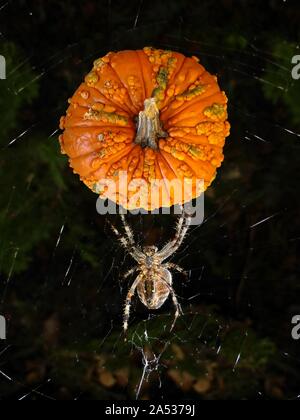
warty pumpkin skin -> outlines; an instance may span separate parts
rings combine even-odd
[[[144,48],[144,50],[110,53],[95,62],[94,67],[69,101],[70,105],[64,118],[62,117],[60,127],[64,132],[59,138],[62,152],[70,157],[70,165],[84,183],[96,193],[117,203],[130,210],[141,207],[147,210],[179,204],[197,197],[211,185],[224,158],[223,153],[225,138],[230,134],[230,126],[227,120],[227,97],[219,88],[216,77],[208,73],[196,57],[189,58],[179,53],[151,48]],[[163,186],[155,192],[157,201],[153,205],[153,190],[148,190],[142,200],[133,205],[131,199],[137,191],[128,186],[131,181],[143,179],[149,185],[155,180],[161,180]],[[167,182],[172,180],[185,181],[192,185],[190,193],[180,201],[167,187]],[[118,181],[127,174],[127,192],[118,190],[112,195],[102,186],[102,179]],[[204,180],[204,184],[201,188],[196,184],[196,180]]]

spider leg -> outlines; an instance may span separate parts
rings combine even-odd
[[[171,327],[170,332],[172,332],[176,324],[178,318],[182,315],[183,315],[183,311],[180,304],[179,303],[175,292],[172,285],[172,282],[170,283],[166,281],[165,282],[165,283],[169,289],[175,310],[175,314],[173,323]]]
[[[135,245],[135,241],[133,232],[131,228],[128,224],[125,218],[124,214],[121,214],[121,219],[129,241],[132,244],[130,245]]]
[[[129,237],[127,237],[122,235],[116,227],[110,222],[109,223],[110,225],[112,230],[123,247],[126,251],[128,251],[131,256],[139,263],[140,263],[144,256],[144,254],[136,247],[133,239],[131,241]],[[129,226],[128,227],[130,230]],[[133,234],[132,237],[133,238]]]
[[[140,262],[144,255],[140,249],[136,246],[135,240],[133,232],[131,228],[127,222],[125,218],[124,214],[121,214],[121,218],[127,237],[128,242],[130,243],[132,249],[132,253],[131,254],[136,261]]]
[[[175,292],[172,287],[170,287],[170,291],[172,298],[173,303],[175,308],[175,313],[174,320],[172,326],[170,330],[170,332],[172,332],[176,324],[177,320],[183,313],[182,309],[179,303],[176,295]]]
[[[128,323],[129,323],[130,313],[131,302],[134,295],[137,287],[143,277],[141,275],[136,278],[136,279],[129,290],[126,299],[125,306],[124,319],[123,326],[125,338],[125,341],[127,341]]]
[[[182,244],[185,237],[191,224],[192,219],[193,218],[184,212],[183,213],[181,217],[178,222],[176,230],[176,234],[173,240],[168,243],[160,252],[158,252],[157,256],[162,259],[162,261],[166,260],[168,258],[178,250]]]
[[[124,248],[127,250],[129,247],[130,249],[130,245],[127,239],[123,236],[121,234],[115,226],[110,222],[108,222],[112,230],[119,241],[123,247]]]
[[[180,273],[186,277],[187,278],[188,278],[188,274],[187,273],[183,268],[176,264],[172,263],[167,263],[169,264],[164,265],[165,268],[170,270],[174,270]]]
[[[138,267],[135,267],[131,269],[126,273],[125,272],[124,279],[126,279],[136,272],[138,269]]]

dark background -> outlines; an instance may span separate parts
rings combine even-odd
[[[300,82],[291,78],[292,56],[299,54],[300,10],[298,1],[205,0],[201,1],[92,1],[15,1],[0,2],[0,52],[7,60],[7,80],[0,82],[0,314],[6,317],[8,324],[8,338],[0,343],[0,396],[1,400],[32,399],[164,399],[296,399],[300,392],[300,343],[291,339],[291,318],[300,313],[299,253],[300,227],[299,214]],[[57,139],[59,119],[65,112],[69,98],[92,66],[92,61],[112,50],[144,47],[148,45],[176,50],[188,55],[197,55],[208,70],[218,75],[220,83],[229,98],[229,111],[232,132],[225,149],[225,160],[216,180],[206,195],[206,221],[201,227],[192,228],[184,246],[173,259],[191,273],[188,282],[176,275],[174,281],[185,315],[177,324],[174,333],[168,333],[174,310],[168,302],[159,313],[150,314],[136,300],[134,304],[128,344],[124,344],[122,337],[123,301],[129,285],[121,277],[133,263],[119,247],[108,225],[108,220],[119,223],[118,217],[96,215],[96,198],[69,169],[66,158],[60,155]],[[175,216],[130,216],[129,220],[140,243],[156,243],[160,246],[174,234]]]

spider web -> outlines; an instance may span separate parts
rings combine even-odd
[[[172,260],[190,272],[188,282],[174,274],[174,287],[184,311],[184,316],[178,320],[175,330],[170,333],[174,315],[171,302],[158,311],[149,313],[137,300],[133,302],[128,344],[124,343],[122,333],[122,311],[129,282],[123,280],[123,275],[132,264],[130,257],[120,249],[105,220],[96,214],[94,201],[78,182],[76,192],[70,199],[70,205],[86,214],[85,223],[98,232],[99,247],[98,272],[88,261],[90,237],[86,236],[67,248],[69,234],[76,231],[68,214],[62,215],[41,259],[46,269],[33,265],[27,273],[15,273],[15,267],[22,250],[7,243],[0,244],[1,249],[10,249],[11,265],[7,275],[1,274],[1,311],[9,321],[8,339],[0,344],[0,399],[44,399],[48,400],[97,398],[101,399],[180,398],[206,398],[299,399],[299,360],[296,344],[290,339],[292,315],[299,311],[299,298],[294,291],[293,284],[297,271],[295,257],[299,239],[298,209],[294,207],[294,192],[278,174],[290,178],[290,171],[276,167],[278,151],[286,153],[286,165],[298,159],[300,133],[293,122],[286,125],[279,105],[274,115],[253,106],[253,97],[269,86],[288,96],[293,86],[289,65],[271,50],[261,51],[259,39],[243,34],[248,46],[244,51],[239,46],[225,47],[214,41],[214,35],[208,43],[190,23],[190,15],[171,9],[171,18],[158,19],[150,12],[148,1],[132,1],[123,17],[119,16],[116,2],[103,2],[100,23],[105,29],[103,33],[96,29],[84,38],[75,35],[72,43],[67,36],[63,48],[60,41],[51,46],[51,54],[40,53],[37,45],[28,51],[28,57],[10,72],[18,96],[39,81],[44,92],[53,86],[59,92],[59,77],[68,68],[73,68],[70,85],[76,87],[94,59],[111,49],[138,48],[147,43],[180,51],[188,55],[198,55],[209,70],[218,74],[232,94],[229,104],[233,132],[226,148],[223,168],[206,198],[206,218],[203,225],[191,228],[182,247]],[[65,111],[65,106],[46,101],[47,110],[5,142],[1,154],[19,148],[37,133],[42,132],[46,141],[53,141],[58,137],[57,120]],[[128,217],[139,246],[154,243],[161,247],[174,235],[176,216],[148,216]],[[25,22],[42,15],[42,8],[34,2],[20,2],[19,6]],[[0,18],[10,20],[14,17],[13,1],[0,3]],[[19,192],[12,183],[4,217],[22,209],[13,207],[14,197]],[[22,83],[23,68],[28,63],[34,66],[35,77]],[[274,322],[264,323],[266,317],[272,318],[273,311],[282,311],[282,321],[278,327]],[[271,274],[278,272],[274,297],[267,267],[276,264]],[[280,71],[281,79],[264,77],[266,66],[275,74]],[[235,86],[245,86],[246,92],[242,98],[235,95]],[[94,12],[95,3],[87,0],[84,4],[88,14]],[[2,41],[10,39],[4,23],[0,29]],[[243,392],[244,382],[254,376],[256,380]],[[15,27],[15,40],[27,36]],[[217,26],[210,29],[213,34],[223,34]],[[275,184],[271,196],[265,187]],[[24,283],[31,275],[30,290]],[[236,160],[240,155],[246,156],[239,165]],[[167,16],[164,5],[159,16]],[[207,11],[212,2],[203,2]],[[289,6],[282,1],[282,9]]]

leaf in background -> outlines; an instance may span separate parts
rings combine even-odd
[[[7,138],[12,129],[18,126],[18,120],[22,115],[22,110],[24,113],[25,106],[31,103],[37,97],[39,88],[36,77],[29,64],[29,58],[26,58],[14,44],[10,42],[0,43],[0,54],[5,57],[6,63],[6,80],[1,80],[0,85],[0,113],[1,117],[0,134],[0,146],[3,146],[8,143]]]
[[[282,105],[286,114],[290,115],[294,124],[300,124],[300,80],[294,80],[292,76],[292,70],[294,66],[292,63],[292,58],[299,53],[296,44],[280,40],[274,41],[273,39],[271,53],[276,60],[276,62],[270,61],[266,68],[264,78],[269,83],[265,83],[263,87],[265,97],[275,105]]]

